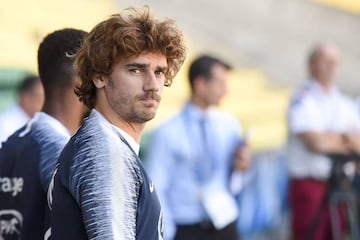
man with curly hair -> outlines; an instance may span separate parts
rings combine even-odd
[[[87,36],[82,47],[76,56],[76,68],[80,80],[76,92],[82,102],[92,110],[78,131],[71,139],[60,156],[49,195],[52,200],[52,239],[119,239],[123,240],[138,239],[151,240],[162,239],[162,211],[154,187],[143,168],[138,157],[141,134],[146,122],[154,118],[160,101],[163,86],[169,86],[185,59],[185,48],[182,35],[172,20],[154,20],[148,8],[140,9],[131,8],[119,14],[114,15],[97,25]]]

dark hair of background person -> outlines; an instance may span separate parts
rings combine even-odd
[[[165,73],[165,86],[170,86],[173,78],[177,73],[185,59],[186,54],[186,50],[182,34],[173,21],[169,19],[161,21],[154,19],[148,7],[140,9],[130,8],[119,14],[114,14],[108,19],[96,25],[93,29],[87,36],[82,47],[77,54],[76,59],[76,67],[80,82],[75,91],[81,101],[91,110],[95,105],[96,97],[96,88],[92,80],[95,75],[99,74],[107,76],[111,74],[114,65],[120,60],[138,56],[143,53],[148,53],[150,52],[162,54],[167,58],[168,69]]]
[[[75,60],[74,56],[82,44],[84,38],[87,33],[81,30],[69,28],[65,28],[51,33],[44,38],[38,49],[38,72],[45,91],[45,99],[51,98],[51,95],[58,90],[70,88],[74,83],[75,72],[73,66]],[[79,44],[74,44],[77,40]]]
[[[214,65],[219,65],[223,67],[227,70],[231,70],[232,68],[230,65],[223,61],[217,58],[207,55],[202,55],[194,60],[191,64],[189,69],[189,73],[188,77],[191,90],[193,90],[194,80],[199,77],[203,77],[206,80],[210,80],[212,76],[211,75],[211,70]]]
[[[25,93],[31,93],[35,86],[40,83],[40,80],[38,76],[34,75],[30,74],[32,75],[26,75],[23,79],[19,84],[17,88],[17,92],[20,94]]]

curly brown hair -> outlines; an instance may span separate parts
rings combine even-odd
[[[181,31],[178,29],[173,20],[167,19],[160,21],[153,18],[147,6],[141,9],[129,8],[119,14],[111,15],[108,19],[97,24],[85,38],[83,45],[76,55],[75,66],[79,79],[79,83],[75,90],[80,100],[90,109],[94,107],[96,99],[96,88],[92,80],[95,74],[111,75],[114,64],[121,59],[138,56],[143,53],[150,52],[157,52],[162,54],[167,58],[168,69],[165,74],[166,80],[164,86],[171,86],[172,80],[179,70],[185,59],[186,54],[186,50]]]

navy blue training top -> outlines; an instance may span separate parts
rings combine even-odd
[[[146,174],[138,157],[116,128],[112,125],[96,110],[92,110],[90,115],[65,147],[60,157],[54,176],[54,188],[48,191],[52,194],[51,227],[51,240],[75,239],[80,240],[85,239],[104,240],[155,240],[162,239],[162,217],[161,208],[154,187]]]
[[[7,141],[3,143],[0,149],[0,220],[1,224],[0,231],[0,239],[20,239],[24,240],[43,239],[45,232],[49,225],[49,218],[45,216],[47,191],[52,174],[61,151],[70,137],[63,125],[55,119],[44,113],[37,113],[26,125],[9,137]]]

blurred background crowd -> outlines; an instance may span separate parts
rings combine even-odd
[[[204,54],[218,57],[231,66],[226,94],[219,99],[220,109],[236,117],[241,126],[243,137],[251,148],[251,160],[241,173],[241,189],[235,196],[239,211],[237,226],[241,239],[289,239],[291,234],[293,193],[289,189],[294,183],[293,179],[318,179],[319,172],[311,173],[301,170],[304,163],[294,164],[293,154],[308,159],[315,156],[303,155],[302,150],[289,151],[293,134],[299,134],[304,145],[319,155],[338,150],[340,145],[326,146],[322,149],[312,149],[316,142],[313,138],[302,134],[326,129],[342,134],[356,131],[358,118],[360,119],[360,82],[359,60],[360,54],[360,34],[357,30],[360,25],[360,0],[270,0],[248,1],[241,0],[207,1],[203,0],[193,1],[155,0],[151,1],[89,0],[37,1],[3,0],[0,12],[0,142],[26,122],[40,109],[44,97],[36,74],[36,50],[41,40],[47,33],[59,28],[72,27],[90,30],[95,24],[109,15],[127,7],[149,5],[155,16],[173,18],[183,31],[188,49],[187,60],[170,88],[164,90],[163,99],[156,118],[149,123],[142,139],[141,156],[146,166],[151,165],[151,147],[155,148],[152,137],[155,129],[182,109],[192,91],[188,83],[189,67],[197,57]],[[302,89],[308,80],[322,79],[327,73],[332,85],[337,85],[346,96],[346,107],[324,99],[321,106],[308,111],[296,108],[312,87]],[[330,129],[319,126],[322,116],[327,114],[342,115],[346,122]],[[360,152],[360,141],[355,138],[348,141],[354,142],[351,148],[354,152]],[[315,62],[321,62],[317,70],[310,66]],[[356,166],[350,177],[355,179]],[[151,170],[150,175],[163,173]],[[325,105],[330,109],[319,112]],[[325,42],[326,47],[316,45]],[[313,122],[304,124],[309,118]]]

